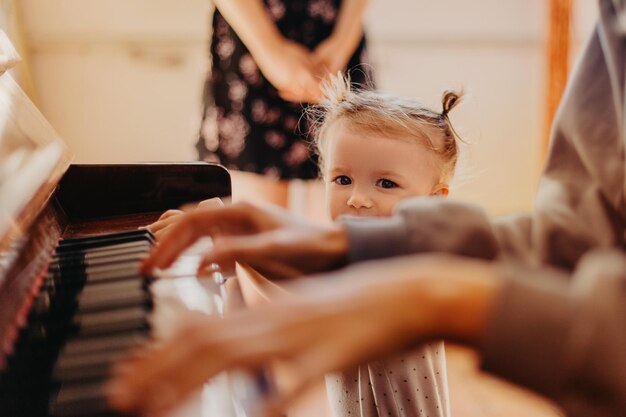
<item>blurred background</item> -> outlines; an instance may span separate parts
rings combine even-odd
[[[206,0],[0,0],[3,5],[2,23],[19,22],[19,46],[29,68],[18,69],[18,75],[36,103],[74,153],[74,161],[83,163],[155,161],[187,161],[196,159],[195,143],[200,122],[202,85],[208,69],[208,42],[212,4]],[[464,88],[467,94],[464,105],[453,112],[452,119],[467,144],[463,146],[460,165],[452,190],[456,197],[482,204],[493,214],[529,209],[544,154],[546,136],[547,58],[550,0],[447,0],[429,1],[407,0],[371,0],[367,16],[367,31],[370,41],[370,54],[379,87],[406,96],[418,97],[438,109],[441,92],[447,87]],[[597,13],[595,0],[573,0],[571,7],[569,60],[574,60],[581,43],[592,28]]]
[[[430,1],[408,0],[370,0],[366,29],[370,42],[370,56],[379,88],[402,95],[418,98],[439,109],[441,92],[448,87],[465,89],[465,103],[450,116],[464,140],[459,168],[451,190],[454,197],[483,205],[492,215],[530,209],[547,144],[548,124],[560,92],[559,79],[573,63],[597,16],[597,2],[590,0],[446,0]],[[24,59],[13,73],[73,152],[75,162],[90,163],[192,161],[197,159],[195,147],[200,123],[202,88],[209,67],[208,44],[212,4],[206,0],[0,0],[0,26],[6,29]],[[469,353],[449,348],[449,375],[454,416],[558,416],[551,405],[475,372],[476,362]],[[319,404],[323,395],[313,396],[299,415],[321,416],[323,412],[310,404]],[[567,10],[559,18],[554,11],[565,4]],[[565,35],[569,54],[561,46]]]

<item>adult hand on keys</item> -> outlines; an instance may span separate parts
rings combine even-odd
[[[227,265],[237,262],[246,263],[261,273],[273,278],[286,278],[333,269],[343,264],[348,253],[348,239],[346,230],[340,224],[326,225],[318,225],[294,216],[285,210],[272,205],[258,205],[243,202],[220,207],[216,204],[187,213],[166,214],[163,219],[157,222],[159,242],[142,266],[142,272],[149,273],[155,268],[167,268],[174,262],[179,254],[202,236],[212,236],[214,244],[212,248],[205,256],[200,268],[204,268],[212,263]]]

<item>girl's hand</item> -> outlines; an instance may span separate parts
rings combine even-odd
[[[295,386],[293,391],[279,393],[266,404],[273,411],[285,409],[293,399],[323,375],[411,348],[431,339],[447,337],[470,344],[475,343],[482,335],[493,300],[501,282],[487,263],[451,257],[410,257],[360,265],[331,274],[313,277],[290,287],[292,296],[279,299],[273,304],[246,311],[240,311],[221,318],[193,315],[179,332],[160,346],[144,350],[115,368],[109,390],[109,400],[114,407],[125,412],[137,412],[146,415],[159,415],[179,403],[211,377],[224,370],[233,368],[256,369],[278,359],[293,375]]]

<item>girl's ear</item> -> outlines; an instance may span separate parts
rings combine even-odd
[[[430,195],[433,196],[438,196],[445,197],[448,195],[449,191],[449,185],[446,183],[440,183],[436,185],[435,185],[431,191]]]

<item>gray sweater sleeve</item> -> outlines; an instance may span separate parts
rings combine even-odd
[[[486,335],[480,347],[484,369],[551,398],[564,408],[568,416],[622,416],[626,407],[626,327],[623,322],[626,317],[626,257],[621,253],[593,253],[585,256],[576,270],[569,285],[563,273],[553,270],[531,271],[525,268],[511,267],[504,270],[503,274],[509,277],[496,302]],[[540,279],[529,279],[529,275]]]
[[[497,243],[491,229],[491,225],[480,209],[459,203],[448,202],[443,199],[431,197],[420,197],[402,202],[397,208],[394,216],[377,218],[347,217],[341,219],[347,227],[350,251],[348,262],[354,262],[377,258],[382,258],[420,252],[446,252],[488,259],[494,258],[498,251]]]
[[[624,189],[624,78],[626,18],[620,19],[624,2],[600,1],[600,20],[573,72],[557,115],[551,139],[551,147],[544,171],[539,183],[533,213],[488,221],[483,212],[475,207],[442,199],[424,198],[411,199],[400,205],[391,219],[374,219],[342,218],[348,232],[350,247],[349,262],[419,252],[446,252],[485,258],[515,259],[537,265],[554,265],[571,270],[584,253],[593,248],[608,248],[623,245],[626,220]]]

